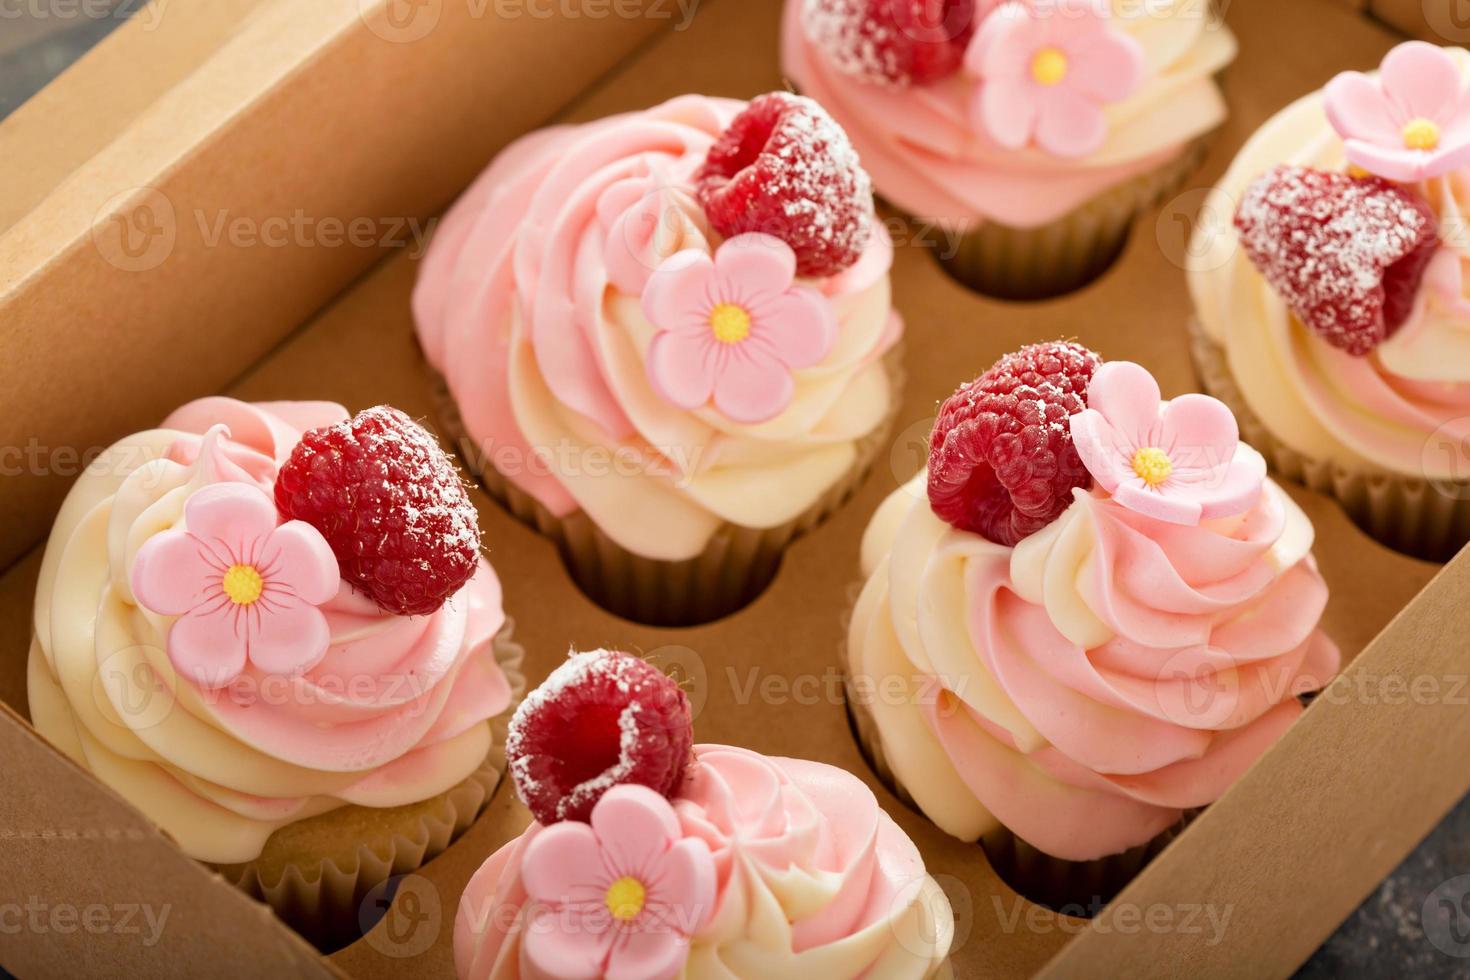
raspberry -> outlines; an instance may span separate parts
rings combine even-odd
[[[960,72],[967,47],[977,27],[977,0],[805,0],[802,12],[803,28],[809,40],[823,51],[830,63],[843,73],[874,84],[895,87],[931,84]]]
[[[857,263],[867,244],[873,212],[872,185],[843,129],[812,99],[777,91],[754,99],[713,145],[696,178],[698,198],[716,232],[727,238],[746,233],[765,233],[784,241],[796,252],[798,274],[807,277],[829,277]]]
[[[692,755],[693,732],[690,702],[676,683],[649,663],[627,653],[602,650],[573,654],[519,707],[510,724],[506,751],[517,794],[543,826],[565,820],[588,822],[595,804],[613,785],[641,784],[669,797],[678,790]]]
[[[1427,265],[1438,245],[1438,221],[1426,202],[1405,189],[1377,177],[1356,178],[1346,174],[1281,165],[1251,183],[1233,219],[1247,255],[1298,318],[1330,344],[1356,356],[1364,356],[1397,331],[1410,314]]]
[[[430,615],[469,581],[479,565],[480,536],[476,511],[455,465],[430,433],[395,408],[381,406],[364,411],[348,421],[305,433],[278,474],[275,489],[277,508],[285,518],[307,521],[323,534],[339,560],[342,577],[392,614]]]
[[[931,438],[927,491],[935,514],[959,529],[975,532],[997,543],[1010,547],[1054,521],[1072,503],[1072,489],[1090,487],[1091,478],[1072,443],[1068,418],[1086,408],[1086,390],[1101,361],[1097,355],[1075,343],[1053,342],[1026,347],[1002,358],[979,379],[962,386],[942,407]]]

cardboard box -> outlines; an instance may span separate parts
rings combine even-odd
[[[412,335],[408,303],[416,249],[378,237],[334,246],[321,233],[327,219],[422,228],[508,140],[557,116],[583,121],[689,91],[746,97],[783,85],[774,53],[780,0],[705,0],[687,25],[673,0],[524,0],[239,0],[213,18],[202,11],[212,0],[173,0],[171,9],[199,32],[152,88],[113,118],[95,118],[74,101],[157,54],[158,35],[131,23],[40,97],[71,116],[22,112],[0,126],[0,147],[32,183],[0,191],[1,446],[10,447],[0,509],[0,739],[7,786],[0,799],[0,963],[21,976],[451,976],[451,926],[462,885],[490,852],[530,819],[504,787],[481,820],[445,854],[405,881],[389,914],[364,940],[326,958],[185,856],[127,804],[42,741],[25,723],[25,666],[38,547],[84,450],[151,425],[181,401],[221,390],[245,399],[331,398],[356,409],[386,401],[428,418],[431,392]],[[960,926],[953,961],[957,977],[1285,976],[1305,959],[1467,790],[1470,718],[1457,685],[1470,673],[1470,632],[1462,627],[1470,557],[1439,568],[1390,553],[1362,536],[1329,500],[1295,491],[1318,529],[1317,555],[1333,593],[1324,624],[1353,664],[1269,754],[1090,924],[1027,905],[994,877],[978,848],[948,839],[874,783],[881,802],[918,844],[953,900]],[[895,300],[908,318],[907,388],[892,452],[835,519],[790,549],[774,586],[751,607],[720,623],[687,631],[636,627],[600,611],[576,592],[551,545],[480,496],[485,536],[537,681],[573,646],[640,649],[688,679],[698,711],[697,738],[826,761],[867,777],[835,685],[863,527],[881,499],[918,468],[935,403],[1006,351],[1038,339],[1072,335],[1109,356],[1148,364],[1171,395],[1195,388],[1183,324],[1190,313],[1180,261],[1203,192],[1258,123],[1341,68],[1374,66],[1396,38],[1337,0],[1234,0],[1226,13],[1243,49],[1226,82],[1233,113],[1195,186],[1140,224],[1119,264],[1087,291],[1052,302],[1014,306],[974,296],[950,281],[922,247],[897,250]],[[1398,687],[1421,677],[1438,685],[1437,697],[1404,697]],[[259,236],[302,215],[279,246]]]

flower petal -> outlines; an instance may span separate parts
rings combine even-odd
[[[1343,139],[1359,139],[1382,145],[1402,145],[1401,123],[1394,119],[1389,102],[1378,82],[1361,72],[1342,72],[1330,81],[1325,88],[1325,109],[1331,125]]]
[[[204,689],[215,689],[225,686],[240,675],[247,660],[247,636],[245,618],[236,614],[237,607],[221,594],[218,600],[186,614],[174,622],[167,635],[167,653],[172,664],[182,677]]]
[[[1188,526],[1198,525],[1203,515],[1200,503],[1186,495],[1169,491],[1171,485],[1167,482],[1158,488],[1147,488],[1138,479],[1123,482],[1114,492],[1114,500],[1128,509],[1164,522]]]
[[[1137,447],[1148,445],[1157,427],[1160,415],[1161,397],[1159,386],[1153,375],[1140,365],[1125,361],[1114,361],[1103,364],[1095,373],[1090,383],[1087,395],[1088,407],[1101,413],[1122,440]]]
[[[1125,476],[1123,451],[1117,446],[1113,429],[1101,413],[1093,409],[1087,409],[1070,417],[1069,421],[1073,443],[1084,465],[1100,487],[1111,493]]]
[[[193,494],[185,504],[185,522],[189,531],[211,546],[218,545],[227,550],[235,561],[248,563],[254,560],[259,543],[276,529],[279,515],[274,501],[262,490],[255,486],[241,483],[221,483],[207,486]]]
[[[1026,4],[1019,2],[1009,2],[1000,6],[984,18],[965,54],[965,67],[972,74],[982,79],[1020,78],[1025,75],[1036,49],[1045,42],[1045,33],[1041,25],[1036,22]]]
[[[1261,454],[1248,445],[1241,444],[1233,461],[1225,468],[1222,479],[1201,494],[1202,519],[1206,520],[1232,516],[1246,512],[1255,506],[1261,495],[1266,477],[1266,462]]]
[[[532,976],[555,977],[559,980],[596,980],[603,975],[603,966],[618,932],[609,926],[599,929],[572,910],[542,908],[529,917],[522,942],[522,972]]]
[[[660,395],[675,406],[689,410],[700,408],[708,403],[713,392],[722,355],[712,333],[698,334],[679,331],[664,331],[653,338],[648,351],[648,373],[651,382]]]
[[[1187,394],[1172,400],[1163,410],[1161,440],[1175,465],[1204,470],[1224,469],[1234,457],[1239,439],[1238,424],[1232,412],[1223,402],[1203,394]]]
[[[689,939],[677,932],[661,927],[651,930],[632,929],[623,931],[612,946],[604,975],[607,980],[671,980],[678,975],[689,956]]]
[[[269,589],[285,589],[304,602],[314,606],[322,605],[336,596],[340,587],[340,568],[331,547],[316,528],[302,521],[293,520],[277,528],[268,538],[260,550],[258,567]]]
[[[714,261],[717,280],[722,284],[738,285],[743,294],[774,294],[782,292],[789,288],[795,279],[797,263],[796,255],[790,245],[774,236],[758,233],[750,233],[737,236],[727,241],[718,249]],[[721,294],[729,298],[733,291],[727,288]]]
[[[714,402],[716,407],[733,421],[743,424],[758,424],[776,417],[790,405],[795,389],[793,374],[775,356],[757,344],[746,342],[730,351],[715,381]]]
[[[1450,119],[1458,102],[1464,82],[1452,57],[1444,50],[1428,42],[1412,41],[1396,46],[1386,55],[1380,66],[1380,78],[1383,90],[1394,107],[1404,114],[1406,120],[1423,117],[1441,123]]]
[[[642,295],[641,304],[645,315],[652,324],[665,330],[674,329],[694,317],[707,314],[711,307],[716,279],[714,264],[708,255],[698,250],[687,250],[675,254],[664,261],[648,280]]]
[[[1118,102],[1132,95],[1144,81],[1145,57],[1141,44],[1129,35],[1108,31],[1082,38],[1068,49],[1069,67],[1067,81],[1090,99],[1105,103]]]
[[[1037,146],[1059,157],[1082,157],[1094,152],[1105,143],[1107,132],[1106,119],[1101,108],[1082,93],[1064,85],[1060,85],[1041,94],[1037,117],[1035,138]]]
[[[527,846],[522,862],[521,878],[529,895],[534,901],[557,905],[605,900],[605,884],[608,877],[597,836],[587,824],[569,821],[552,825],[539,831]]]
[[[679,839],[680,831],[677,816],[668,800],[648,787],[634,784],[613,786],[598,802],[591,813],[591,824],[610,874],[617,876],[631,875],[645,882],[653,880],[672,844]]]
[[[761,304],[752,311],[755,315],[751,341],[762,345],[789,368],[798,369],[814,366],[826,358],[836,343],[838,327],[836,316],[829,301],[817,290],[805,287],[797,287]]]
[[[1008,149],[1021,149],[1029,143],[1040,112],[1039,98],[1035,86],[1023,78],[1005,76],[988,80],[981,85],[974,103],[975,125],[1001,146]]]
[[[1431,160],[1428,154],[1417,151],[1380,145],[1357,139],[1345,140],[1346,156],[1350,162],[1369,172],[1393,181],[1408,183],[1419,182],[1425,178],[1426,164]]]
[[[666,909],[665,920],[689,934],[695,934],[712,918],[717,895],[717,876],[713,858],[706,843],[700,839],[684,838],[674,843],[663,863],[662,871],[649,895],[649,899]]]
[[[167,531],[154,536],[144,543],[135,556],[130,581],[133,594],[141,606],[159,615],[174,616],[183,615],[208,600],[211,594],[219,594],[219,580],[226,568],[206,545],[190,533],[183,531]]]
[[[248,653],[250,661],[258,668],[270,674],[291,676],[307,671],[321,660],[330,645],[330,631],[324,615],[318,608],[292,597],[283,600],[273,599],[269,587],[260,600],[243,609],[248,620]]]

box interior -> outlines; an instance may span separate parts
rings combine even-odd
[[[1184,328],[1190,309],[1178,258],[1201,194],[1244,139],[1273,112],[1346,66],[1374,66],[1395,38],[1335,0],[1235,0],[1226,12],[1243,50],[1225,80],[1233,114],[1190,189],[1139,224],[1120,262],[1088,290],[1053,302],[1009,305],[974,295],[952,282],[921,247],[897,249],[894,299],[908,321],[907,387],[892,449],[836,518],[791,548],[772,587],[749,608],[709,627],[670,631],[628,624],[596,608],[574,588],[551,544],[478,495],[488,554],[501,576],[534,684],[573,646],[635,649],[689,679],[699,739],[828,762],[865,777],[948,891],[957,913],[956,976],[1285,975],[1303,961],[1470,785],[1459,760],[1470,746],[1470,715],[1450,704],[1393,704],[1354,696],[1321,698],[1274,750],[1089,925],[1025,904],[992,875],[978,847],[948,839],[874,781],[850,736],[840,696],[794,699],[794,681],[836,678],[863,528],[878,502],[918,468],[935,404],[1006,351],[1043,338],[1074,337],[1110,358],[1138,360],[1157,373],[1168,396],[1196,388]],[[189,122],[166,195],[180,214],[229,205],[261,217],[310,206],[318,215],[432,215],[506,142],[582,93],[562,117],[584,121],[688,92],[745,97],[784,86],[774,54],[780,0],[706,0],[687,32],[656,21],[452,23],[411,44],[386,42],[335,4],[312,23],[291,22],[280,4],[262,4],[215,54],[0,240],[0,256],[23,255],[40,278],[5,282],[0,321],[21,334],[28,382],[8,388],[4,442],[38,433],[52,445],[95,445],[153,423],[178,401],[218,390],[249,400],[327,397],[355,410],[385,401],[433,422],[429,387],[406,305],[416,266],[405,251],[203,247],[182,222],[175,250],[155,268],[121,273],[79,240],[88,212],[63,214],[66,193],[112,198],[105,158],[142,156],[179,108],[224,98],[231,81],[249,80],[233,111]],[[360,977],[452,976],[452,919],[463,884],[488,854],[530,820],[505,787],[463,839],[412,878],[413,910],[398,907],[363,940],[323,961],[263,912],[186,859],[133,811],[8,714],[0,719],[0,750],[15,759],[21,790],[0,801],[1,827],[133,830],[122,861],[110,841],[28,838],[16,842],[17,873],[0,887],[0,902],[47,894],[55,901],[134,900],[173,904],[176,921],[156,947],[94,936],[0,937],[0,962],[27,976],[102,955],[150,974],[333,970]],[[1324,625],[1353,663],[1342,684],[1393,676],[1450,677],[1470,669],[1470,639],[1453,625],[1470,573],[1465,555],[1444,569],[1394,554],[1366,539],[1328,499],[1292,489],[1317,527],[1317,558],[1333,592]],[[0,579],[0,697],[22,717],[31,596],[39,555],[33,549]],[[39,540],[67,480],[5,480],[0,503],[13,516],[3,544],[16,555]],[[1179,929],[1127,929],[1115,911],[1206,905],[1230,916],[1222,943]],[[245,56],[283,30],[302,65],[264,70]],[[66,345],[41,332],[42,314],[81,305],[82,335]],[[111,338],[137,335],[139,357],[119,359]],[[581,89],[651,35],[656,37],[591,89]],[[338,108],[350,124],[322,124],[322,105]]]

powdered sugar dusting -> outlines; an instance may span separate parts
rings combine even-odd
[[[593,806],[611,787],[633,781],[666,793],[679,785],[692,742],[687,700],[676,684],[646,662],[631,655],[604,650],[574,652],[520,705],[509,725],[506,748],[509,769],[517,795],[543,822],[585,818]],[[576,782],[565,786],[568,763],[601,757],[602,745],[578,741],[584,735],[594,743],[605,737],[597,732],[567,732],[564,719],[586,720],[592,713],[615,711],[616,754],[610,763],[594,773],[579,772]]]
[[[838,72],[871,84],[896,89],[936,82],[959,71],[965,49],[975,30],[975,0],[805,0],[802,9],[802,26],[807,38]]]
[[[820,105],[808,98],[778,91],[755,99],[715,144],[697,178],[699,198],[713,226],[726,238],[745,233],[765,233],[785,241],[797,255],[799,274],[811,277],[834,275],[857,262],[869,240],[874,211],[871,181],[845,132]]]
[[[1402,188],[1378,178],[1357,179],[1346,175],[1283,165],[1250,184],[1234,219],[1249,258],[1304,323],[1333,345],[1359,357],[1370,352],[1396,329],[1408,314],[1424,268],[1434,249],[1438,222],[1426,203]]]

